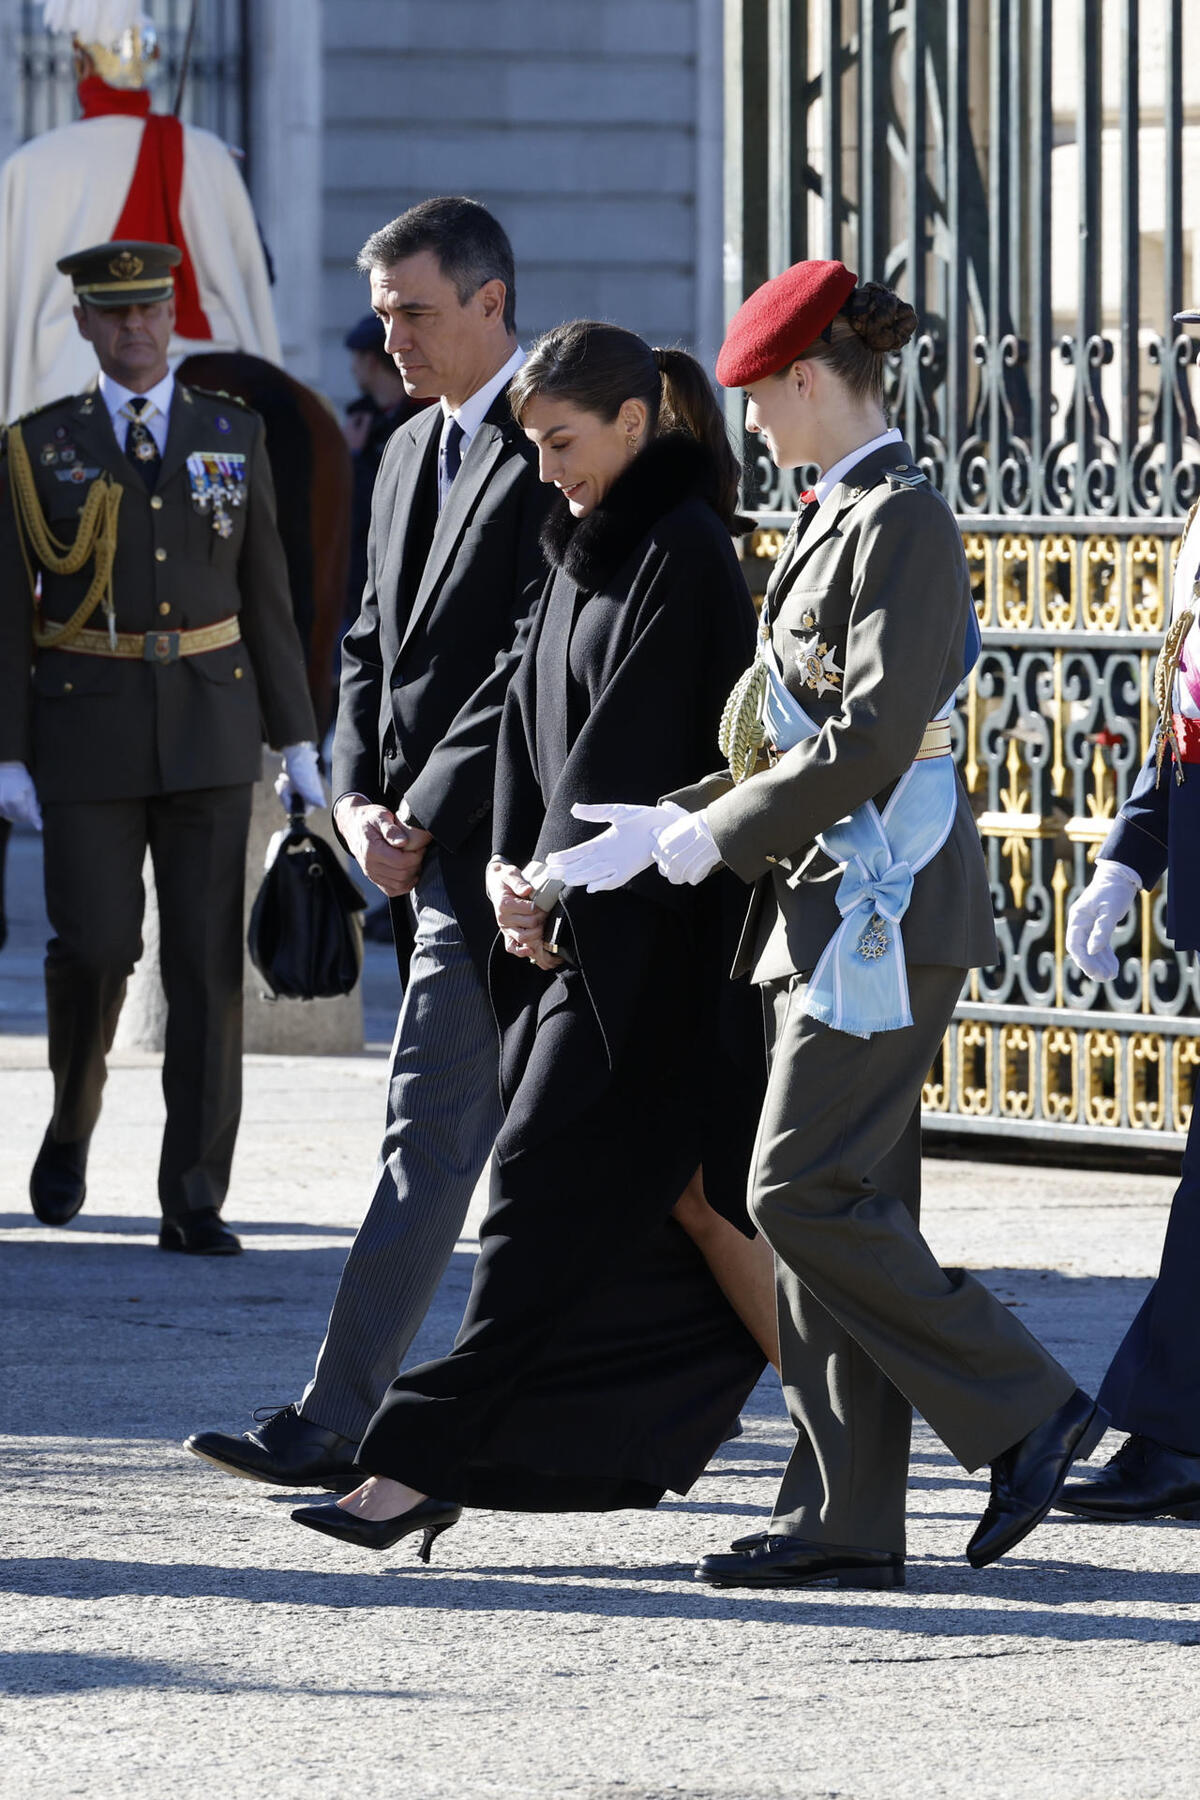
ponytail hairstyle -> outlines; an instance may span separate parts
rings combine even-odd
[[[869,281],[855,287],[827,330],[798,360],[821,362],[837,376],[855,400],[874,400],[882,406],[884,398],[885,356],[906,344],[918,327],[918,317],[913,307],[884,285]]]
[[[518,423],[532,398],[554,395],[610,424],[616,419],[625,400],[635,398],[646,404],[650,437],[674,431],[689,435],[708,451],[716,469],[712,504],[725,525],[732,527],[735,519],[740,470],[725,429],[723,416],[709,381],[698,361],[679,349],[653,349],[636,333],[607,323],[579,320],[553,328],[538,339],[508,388],[511,410]]]

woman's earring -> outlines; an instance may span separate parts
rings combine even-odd
[[[627,448],[632,455],[637,452],[637,436],[635,431],[630,431],[627,435]]]

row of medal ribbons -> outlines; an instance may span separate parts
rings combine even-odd
[[[245,503],[246,459],[243,453],[199,451],[188,455],[186,466],[193,506],[199,514],[209,517],[213,529],[224,539],[234,530],[231,510]]]

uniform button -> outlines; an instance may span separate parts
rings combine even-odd
[[[167,558],[167,553],[166,549],[160,546],[155,551],[155,560],[160,563],[164,562]]]
[[[241,666],[236,666],[233,672],[236,679],[241,679],[243,675],[243,670]]]
[[[150,499],[150,505],[152,510],[158,511],[162,509],[163,505],[163,498],[159,495],[153,495]]]
[[[159,603],[158,610],[160,615],[165,616],[169,614],[171,609],[170,603],[164,601]]]

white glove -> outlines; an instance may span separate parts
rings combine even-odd
[[[1098,859],[1094,876],[1069,910],[1066,935],[1066,950],[1084,974],[1095,980],[1113,980],[1118,972],[1118,960],[1110,945],[1116,930],[1143,885],[1136,872],[1113,860]]]
[[[0,817],[18,824],[26,824],[39,831],[42,829],[42,817],[32,777],[23,762],[0,763]]]
[[[585,886],[588,892],[608,891],[622,886],[653,864],[656,831],[684,815],[684,810],[671,801],[655,807],[625,804],[591,805],[577,804],[572,807],[573,817],[589,822],[606,823],[609,828],[584,844],[545,856],[548,873],[572,886]]]
[[[713,838],[704,810],[693,813],[686,813],[656,832],[654,860],[661,874],[674,885],[699,885],[721,862],[721,856]]]
[[[283,767],[275,783],[275,791],[285,809],[290,812],[297,797],[303,803],[306,810],[310,807],[323,808],[326,804],[326,796],[320,774],[316,746],[311,742],[306,741],[282,748]]]

